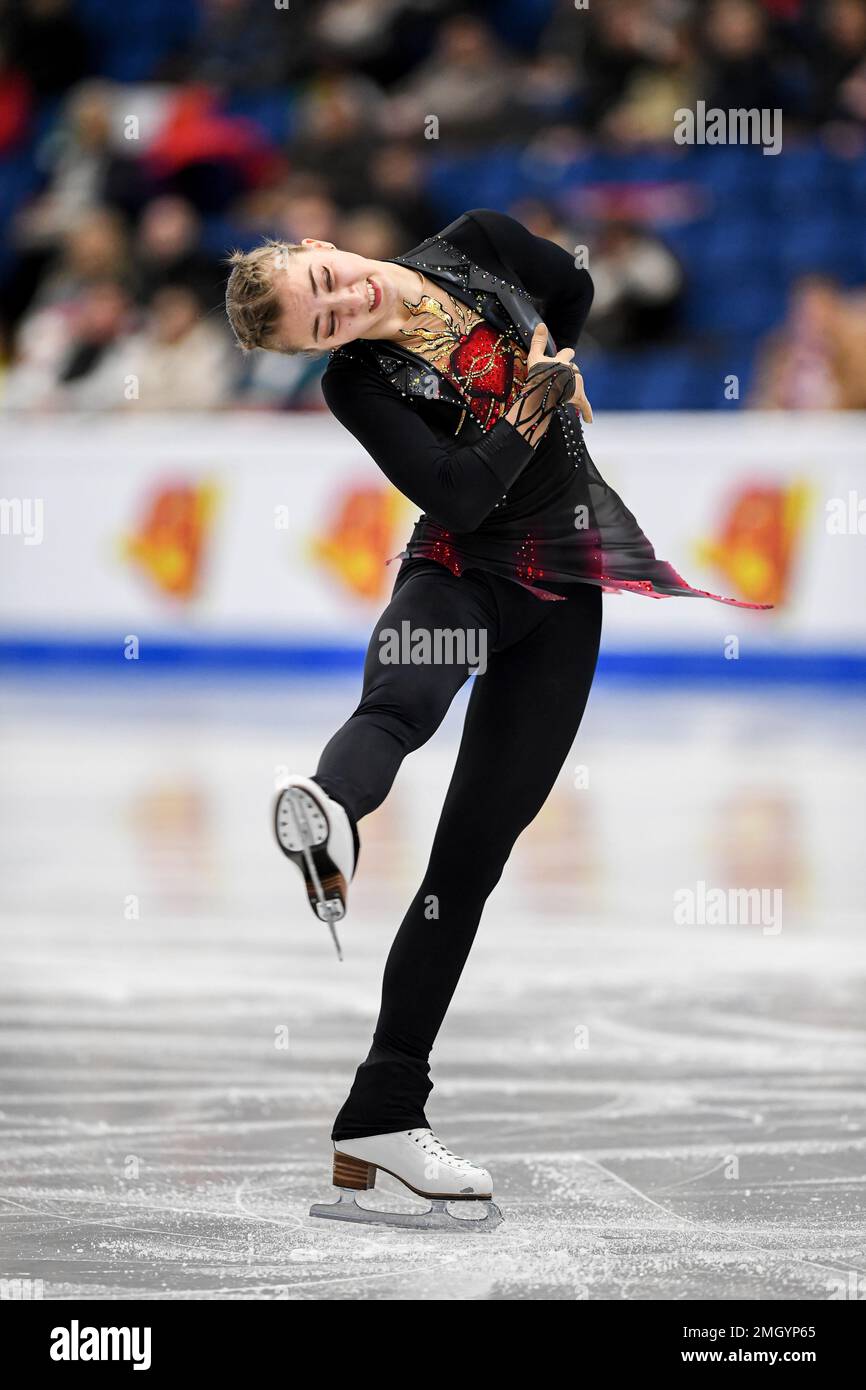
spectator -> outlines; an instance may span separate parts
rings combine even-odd
[[[694,53],[685,30],[672,29],[664,33],[664,41],[655,48],[652,61],[639,66],[628,76],[620,99],[600,123],[601,132],[615,143],[625,146],[645,144],[669,145],[674,125],[674,112],[683,107],[692,107],[697,95],[698,80]]]
[[[199,0],[200,16],[199,32],[186,62],[176,64],[183,75],[215,87],[233,90],[271,89],[309,71],[313,65],[314,49],[309,18],[303,7],[291,4],[279,9],[274,4],[262,4],[260,0]]]
[[[392,142],[379,147],[372,156],[369,167],[369,198],[392,216],[396,223],[405,228],[409,243],[415,245],[428,236],[430,227],[436,224],[437,214],[431,201],[424,191],[424,162],[417,148],[408,142]]]
[[[87,37],[68,0],[24,0],[9,19],[9,38],[10,56],[14,66],[26,74],[31,87],[38,97],[53,98],[62,95],[87,75],[90,58]]]
[[[822,123],[834,120],[866,120],[866,0],[832,0],[822,15],[821,38],[819,45],[820,61],[816,69],[815,118]]]
[[[309,186],[305,192],[303,186],[293,193],[287,190],[274,222],[278,235],[291,242],[297,242],[308,236],[337,243],[339,238],[340,210],[332,197]]]
[[[155,199],[146,207],[138,231],[134,247],[135,274],[139,298],[143,302],[149,302],[156,290],[168,284],[181,285],[192,290],[208,309],[222,304],[224,273],[223,267],[200,249],[201,223],[196,210],[182,198],[165,195]]]
[[[390,134],[395,130],[402,137],[420,138],[424,133],[424,122],[430,116],[438,117],[441,134],[475,136],[485,132],[499,135],[496,123],[505,115],[518,84],[514,63],[493,32],[482,20],[464,13],[446,21],[441,27],[433,53],[398,89],[386,108],[382,127]]]
[[[183,87],[172,94],[159,132],[146,151],[145,162],[151,176],[159,190],[183,196],[204,215],[221,213],[240,195],[275,178],[284,166],[266,131],[251,119],[226,113],[216,92],[201,85]]]
[[[301,354],[292,356],[275,353],[255,353],[241,359],[238,365],[241,373],[234,400],[244,408],[259,409],[267,408],[300,411],[325,411],[325,405],[320,385],[326,361]]]
[[[150,306],[144,328],[128,342],[119,357],[119,369],[122,379],[132,381],[133,390],[128,407],[146,410],[202,410],[218,408],[228,402],[233,376],[226,336],[216,322],[202,318],[202,306],[193,292],[181,286],[166,286],[157,291]]]
[[[707,106],[727,111],[733,109],[774,109],[784,107],[783,91],[777,70],[775,56],[769,44],[766,13],[752,0],[713,0],[704,25],[704,46],[705,74],[702,85],[706,90]]]
[[[99,81],[84,83],[70,95],[61,120],[47,151],[49,182],[44,192],[21,211],[16,228],[18,244],[32,253],[54,249],[72,225],[90,214],[96,205],[104,204],[129,212],[137,208],[144,199],[144,175],[138,160],[118,152],[112,130],[119,124],[114,113],[119,93],[110,83]]]
[[[115,353],[133,324],[133,310],[129,294],[116,280],[104,279],[85,286],[75,298],[50,304],[30,317],[18,335],[17,358],[7,377],[5,403],[9,409],[111,409],[123,404],[123,379]]]
[[[297,130],[294,163],[295,170],[315,174],[326,171],[329,191],[338,203],[349,205],[363,200],[367,195],[367,166],[371,139],[375,131],[384,99],[380,89],[368,79],[354,74],[329,73],[310,86],[298,102],[296,110]]]
[[[591,269],[595,292],[589,323],[592,334],[601,346],[610,349],[648,345],[669,339],[677,329],[684,291],[684,275],[678,260],[662,241],[637,226],[615,222],[604,227],[593,250]]]
[[[554,54],[568,54],[580,75],[580,97],[583,121],[592,129],[596,129],[623,99],[633,78],[653,67],[658,44],[664,39],[665,27],[644,0],[625,0],[614,6],[590,7],[586,13],[577,12],[569,0],[562,0],[542,40],[542,51]]]
[[[756,408],[800,410],[866,409],[866,311],[862,297],[847,296],[832,279],[822,276],[806,276],[796,284],[786,322],[767,338],[759,355],[755,385],[750,404]]]
[[[384,86],[390,86],[404,76],[429,54],[435,41],[436,27],[448,12],[460,7],[448,0],[357,0],[326,0],[318,7],[315,25],[316,37],[326,62],[334,62],[341,67],[351,66]]]
[[[264,236],[279,236],[290,242],[297,242],[307,235],[337,243],[340,209],[328,191],[327,182],[319,175],[293,174],[278,184],[254,191],[236,205],[234,224],[245,241],[255,243]]]
[[[390,214],[375,206],[361,207],[342,218],[336,244],[366,258],[374,260],[387,260],[410,248],[406,231],[397,224]]]
[[[573,254],[578,241],[560,215],[555,207],[536,199],[521,199],[510,208],[510,214],[536,235],[551,240]]]
[[[117,212],[106,206],[96,206],[78,218],[63,237],[59,255],[51,261],[40,285],[36,302],[40,305],[76,297],[82,287],[90,283],[110,277],[121,279],[129,274],[129,244],[124,222]]]
[[[525,67],[522,80],[515,92],[514,132],[524,139],[529,139],[540,125],[548,125],[556,121],[576,118],[580,107],[580,86],[578,69],[566,54],[551,52],[537,55]]]

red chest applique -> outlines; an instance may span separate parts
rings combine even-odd
[[[462,335],[450,355],[446,374],[468,399],[471,412],[483,429],[489,430],[510,406],[525,380],[526,368],[524,355],[518,352],[506,336],[482,320],[475,324],[467,335]]]

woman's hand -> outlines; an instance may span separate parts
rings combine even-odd
[[[570,349],[561,349],[553,358],[547,355],[548,328],[541,322],[534,331],[527,358],[527,371],[539,363],[566,363],[571,366],[575,377],[575,391],[571,401],[576,407],[585,423],[592,423],[593,417],[591,405],[586,397],[583,378],[579,368],[574,362],[574,351]]]

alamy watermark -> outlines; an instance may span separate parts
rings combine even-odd
[[[866,535],[866,500],[854,489],[849,489],[846,497],[835,497],[827,500],[825,506],[825,527],[827,535]]]
[[[465,666],[481,674],[487,669],[487,629],[450,629],[413,627],[408,619],[404,619],[398,628],[383,628],[379,634],[379,661],[385,665],[448,665]]]
[[[707,108],[706,102],[698,101],[694,110],[687,108],[678,108],[674,113],[674,142],[680,145],[761,145],[763,155],[778,155],[782,148],[782,110],[766,108],[733,109]]]
[[[778,935],[782,929],[782,890],[778,888],[741,888],[725,889],[708,887],[705,881],[699,880],[694,888],[679,888],[674,893],[674,925],[697,925],[720,926],[731,925],[761,926],[763,935]]]
[[[41,544],[44,538],[44,503],[42,498],[0,498],[0,536],[22,536],[24,545],[32,546]]]
[[[151,1327],[113,1327],[82,1325],[74,1318],[69,1326],[56,1326],[51,1333],[50,1359],[57,1361],[124,1361],[131,1362],[135,1371],[149,1369],[151,1364]]]

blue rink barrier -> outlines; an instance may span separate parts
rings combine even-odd
[[[308,645],[293,642],[189,641],[148,638],[140,633],[140,656],[135,660],[126,660],[120,643],[101,639],[67,639],[60,637],[0,637],[0,669],[32,674],[50,670],[56,673],[130,671],[169,674],[238,674],[307,677],[360,674],[365,649],[359,645]],[[792,650],[750,649],[735,660],[725,660],[717,650],[655,648],[634,650],[602,650],[597,671],[601,678],[624,681],[680,683],[684,681],[710,684],[720,687],[746,684],[866,685],[866,651],[803,649]]]

